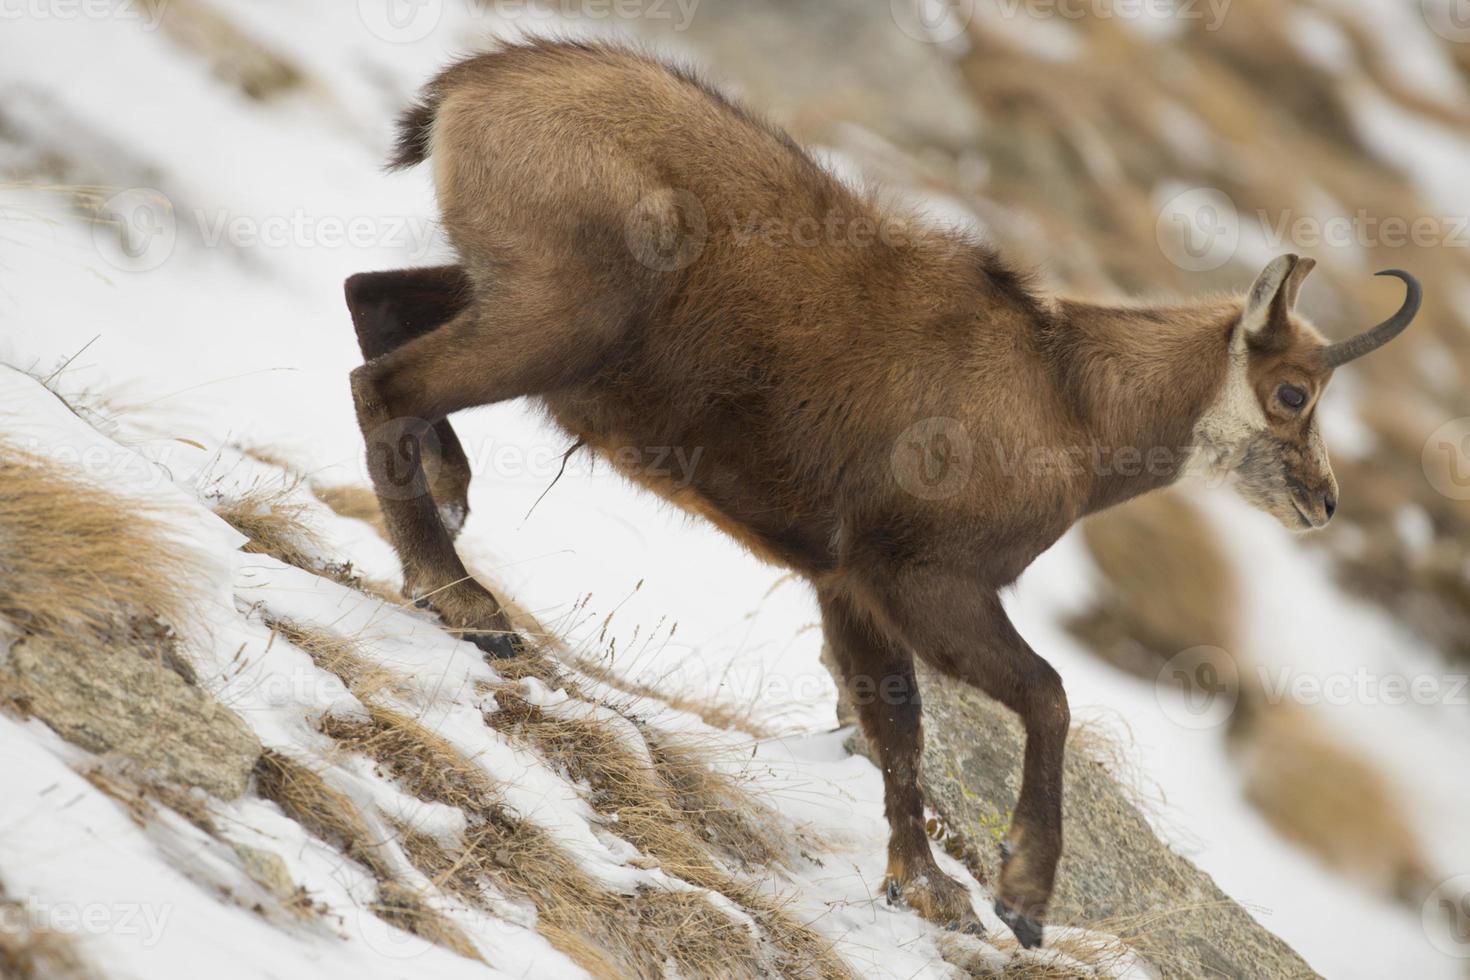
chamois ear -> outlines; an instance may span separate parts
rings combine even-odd
[[[1259,274],[1247,295],[1240,320],[1240,328],[1245,339],[1254,347],[1270,347],[1284,340],[1291,328],[1289,314],[1294,306],[1303,280],[1315,265],[1315,260],[1285,253],[1272,260]]]

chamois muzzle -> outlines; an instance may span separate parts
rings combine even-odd
[[[1402,280],[1406,286],[1406,298],[1400,309],[1389,318],[1361,334],[1324,348],[1320,354],[1327,368],[1335,368],[1373,351],[1387,343],[1399,334],[1411,323],[1418,311],[1422,298],[1422,289],[1416,278],[1403,270],[1390,269],[1379,272],[1378,276],[1393,276]]]

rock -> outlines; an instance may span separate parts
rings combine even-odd
[[[825,0],[703,0],[687,24],[676,19],[644,18],[635,25],[662,42],[694,49],[699,61],[712,67],[711,75],[749,104],[760,107],[802,140],[831,141],[836,121],[858,125],[902,146],[959,150],[973,145],[981,134],[981,118],[947,49],[904,32],[889,0],[867,0],[838,4]]]
[[[1167,977],[1289,978],[1318,976],[1295,952],[1216,886],[1211,878],[1156,837],[1145,818],[1102,763],[1074,745],[1069,747],[1065,768],[1064,847],[1049,921],[1116,934]],[[1019,791],[1023,737],[1020,723],[1009,711],[971,688],[941,679],[920,666],[919,679],[924,698],[926,799],[950,829],[968,841],[965,859],[982,882],[999,879],[999,841],[1007,828]],[[867,752],[864,738],[856,736],[853,748]]]
[[[0,690],[27,714],[41,719],[65,739],[94,753],[114,752],[167,782],[199,787],[223,800],[237,798],[245,791],[248,776],[262,748],[253,732],[234,714],[157,658],[122,646],[90,641],[64,643],[31,634],[15,642],[0,662]]]
[[[292,878],[286,863],[280,856],[272,852],[237,842],[231,842],[231,846],[249,877],[283,903],[297,900],[301,890]]]

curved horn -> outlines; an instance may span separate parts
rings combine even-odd
[[[1334,368],[1363,356],[1384,345],[1404,330],[1413,320],[1420,306],[1422,298],[1422,289],[1416,278],[1403,270],[1392,269],[1379,272],[1378,276],[1394,276],[1406,284],[1406,297],[1400,309],[1383,322],[1356,336],[1324,348],[1320,354],[1327,367]]]

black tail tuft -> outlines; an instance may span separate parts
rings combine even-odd
[[[422,163],[429,155],[432,124],[438,109],[438,99],[427,95],[422,100],[413,104],[401,114],[398,121],[399,133],[393,154],[387,166],[390,171],[403,169]]]

